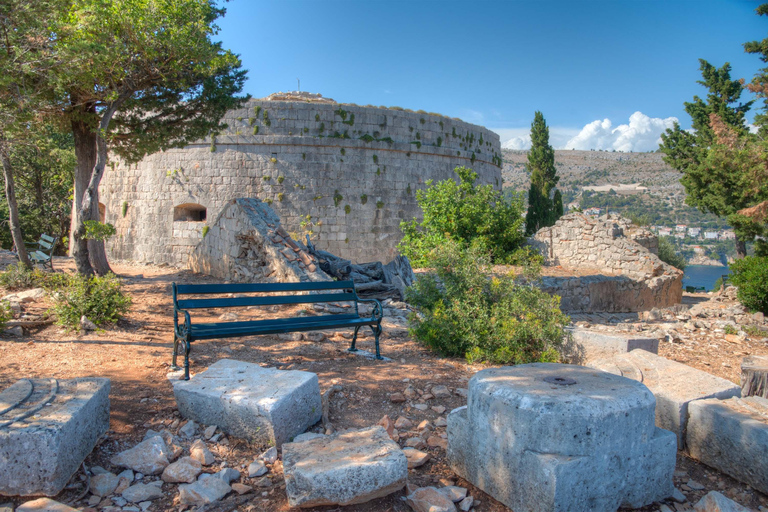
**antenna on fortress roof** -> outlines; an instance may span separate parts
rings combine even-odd
[[[297,78],[298,88],[298,92],[301,92],[300,85],[300,80],[301,79]]]

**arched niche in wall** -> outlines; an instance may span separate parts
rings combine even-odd
[[[206,220],[207,212],[206,208],[200,204],[190,203],[185,203],[174,207],[173,216],[174,222],[202,222]]]

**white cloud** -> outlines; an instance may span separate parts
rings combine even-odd
[[[531,142],[530,139],[530,128],[489,128],[499,134],[502,147],[507,149],[520,150],[530,149]],[[550,126],[550,144],[557,149],[561,148],[573,137],[579,133],[577,129],[562,127]]]
[[[629,119],[629,124],[623,124],[613,127],[612,122],[608,119],[594,121],[588,124],[574,137],[565,144],[564,149],[594,150],[612,150],[628,152],[642,152],[656,150],[661,141],[660,136],[667,128],[672,128],[677,119],[673,117],[665,118],[652,118],[638,111],[631,115]]]

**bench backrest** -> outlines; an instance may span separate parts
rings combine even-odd
[[[358,301],[353,281],[282,283],[247,283],[178,285],[173,282],[173,298],[175,307],[182,310],[192,309],[235,307],[332,302]],[[226,294],[224,293],[268,293],[272,295],[258,296],[184,299],[178,299],[180,295]],[[296,292],[321,292],[308,294],[296,294]]]
[[[48,251],[52,250],[56,242],[56,237],[52,237],[42,233],[40,240],[38,241],[38,245],[40,249],[48,250]]]

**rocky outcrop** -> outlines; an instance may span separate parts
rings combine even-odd
[[[544,291],[562,296],[561,307],[565,312],[626,312],[650,310],[655,307],[667,307],[680,302],[682,295],[682,280],[683,272],[661,261],[656,254],[658,247],[657,238],[649,231],[632,225],[630,221],[619,216],[606,215],[596,219],[579,213],[564,215],[554,226],[541,229],[528,243],[545,257],[545,264],[572,270],[579,275],[568,277],[546,277],[542,279]]]
[[[255,198],[239,198],[231,201],[222,211],[190,256],[189,268],[194,271],[235,282],[285,282],[330,281],[330,277],[319,268],[315,257],[309,254],[303,245],[293,240],[280,224],[279,216],[265,203]]]

